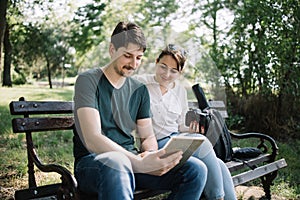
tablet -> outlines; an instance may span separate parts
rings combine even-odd
[[[181,166],[199,147],[203,142],[204,140],[204,138],[189,136],[182,136],[178,135],[180,136],[173,136],[162,149],[166,150],[166,154],[162,157],[165,157],[169,155],[178,151],[182,151],[183,152],[182,157],[179,164],[175,167]]]

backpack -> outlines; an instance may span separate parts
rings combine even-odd
[[[219,111],[218,111],[214,109],[208,109],[207,112],[209,113],[211,118],[208,129],[205,136],[207,137],[212,144],[217,157],[224,161],[225,162],[231,161],[232,159],[233,152],[232,148],[231,137],[228,129],[224,120]]]
[[[208,124],[205,131],[205,135],[209,140],[213,146],[216,156],[225,162],[231,161],[233,153],[230,133],[223,118],[218,110],[217,110],[210,108],[202,88],[197,84],[192,86],[193,91],[197,99],[199,110],[200,108],[202,112],[204,112],[208,114],[210,119]],[[201,126],[201,122],[199,122],[200,127]]]

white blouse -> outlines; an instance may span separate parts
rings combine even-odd
[[[184,125],[185,115],[188,109],[187,93],[184,87],[177,81],[175,82],[175,86],[167,91],[163,96],[159,84],[154,78],[155,74],[148,74],[146,75],[136,75],[133,77],[140,81],[146,85],[149,91],[151,106],[152,120],[154,132],[156,135],[157,139],[160,139],[170,135],[173,132],[186,131],[189,129]]]

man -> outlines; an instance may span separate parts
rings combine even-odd
[[[140,65],[146,46],[146,40],[140,27],[133,23],[120,22],[113,31],[109,48],[111,62],[102,68],[90,70],[80,75],[76,80],[74,100],[75,104],[74,112],[76,129],[74,135],[75,175],[78,181],[79,189],[86,193],[98,194],[98,199],[121,200],[133,199],[133,193],[136,188],[161,189],[171,190],[170,199],[199,199],[206,181],[207,169],[201,161],[191,158],[179,170],[171,169],[178,164],[181,158],[182,152],[178,152],[163,158],[164,150],[159,151],[151,123],[149,94],[145,86],[130,77]],[[141,141],[141,149],[143,153],[139,154],[134,144],[134,138],[132,134],[134,129]]]

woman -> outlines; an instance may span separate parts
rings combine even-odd
[[[217,199],[234,200],[236,197],[232,180],[230,173],[224,162],[217,158],[210,143],[207,138],[200,134],[194,134],[199,129],[197,123],[191,123],[190,127],[184,126],[185,116],[188,109],[187,93],[184,87],[180,84],[178,80],[180,77],[186,61],[186,52],[182,49],[170,43],[160,54],[156,60],[156,69],[155,74],[143,75],[134,76],[146,85],[150,94],[152,118],[153,127],[158,141],[159,148],[162,148],[173,135],[184,134],[191,134],[197,137],[204,137],[205,141],[193,155],[204,162],[208,169],[208,176],[204,192],[207,199]]]

